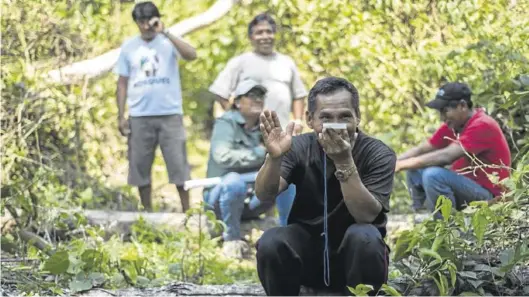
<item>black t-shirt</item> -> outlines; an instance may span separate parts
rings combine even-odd
[[[324,190],[323,169],[323,150],[317,140],[316,133],[309,133],[293,137],[291,150],[283,156],[281,168],[281,176],[289,183],[296,184],[296,197],[289,216],[288,224],[296,223],[304,225],[312,234],[319,236],[323,231]],[[393,188],[394,172],[396,161],[396,155],[393,150],[379,140],[371,137],[359,131],[355,144],[352,151],[352,155],[362,181],[364,185],[376,199],[381,202],[383,209],[379,215],[372,224],[376,226],[384,238],[386,234],[387,212],[389,212],[389,199]],[[335,168],[333,161],[327,157],[327,179],[328,227],[330,246],[334,249],[338,247],[341,242],[345,232],[350,225],[355,223],[344,202],[340,184],[334,174]]]

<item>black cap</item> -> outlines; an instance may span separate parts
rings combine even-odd
[[[472,93],[470,88],[467,84],[463,83],[456,82],[452,82],[444,85],[439,89],[436,95],[435,99],[427,103],[426,106],[430,108],[440,110],[447,106],[451,102],[463,100],[470,102],[471,97]]]

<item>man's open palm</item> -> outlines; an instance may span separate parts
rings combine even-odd
[[[269,110],[266,110],[260,114],[260,129],[262,133],[265,146],[270,156],[275,158],[281,156],[289,150],[291,146],[292,140],[292,136],[294,128],[294,123],[289,123],[285,131],[283,131],[281,127],[280,122],[275,111],[270,112]]]

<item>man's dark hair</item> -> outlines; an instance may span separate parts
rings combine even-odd
[[[133,9],[132,13],[132,17],[134,21],[142,20],[146,19],[150,19],[154,17],[161,17],[161,16],[157,7],[153,2],[149,1],[144,1],[146,2],[141,2],[136,4]]]
[[[268,22],[271,26],[274,33],[276,32],[276,23],[274,19],[267,13],[261,13],[254,17],[254,19],[249,23],[248,28],[248,36],[251,36],[253,27],[257,25],[259,23],[264,21]]]
[[[308,108],[309,112],[313,113],[316,109],[317,101],[317,96],[321,94],[326,95],[332,94],[338,91],[344,90],[348,91],[351,95],[351,102],[354,110],[357,117],[360,118],[359,101],[359,95],[357,90],[355,86],[351,83],[345,79],[337,77],[327,77],[317,81],[315,85],[310,89],[308,97]]]

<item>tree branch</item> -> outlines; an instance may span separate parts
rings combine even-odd
[[[114,66],[119,58],[120,48],[117,48],[96,57],[71,64],[61,68],[52,70],[44,75],[44,79],[52,83],[56,83],[65,85],[74,83],[82,79],[98,77],[110,71]],[[229,12],[230,10],[238,0],[217,0],[208,10],[200,14],[184,20],[168,28],[171,33],[177,36],[182,36],[207,26],[216,21]]]

